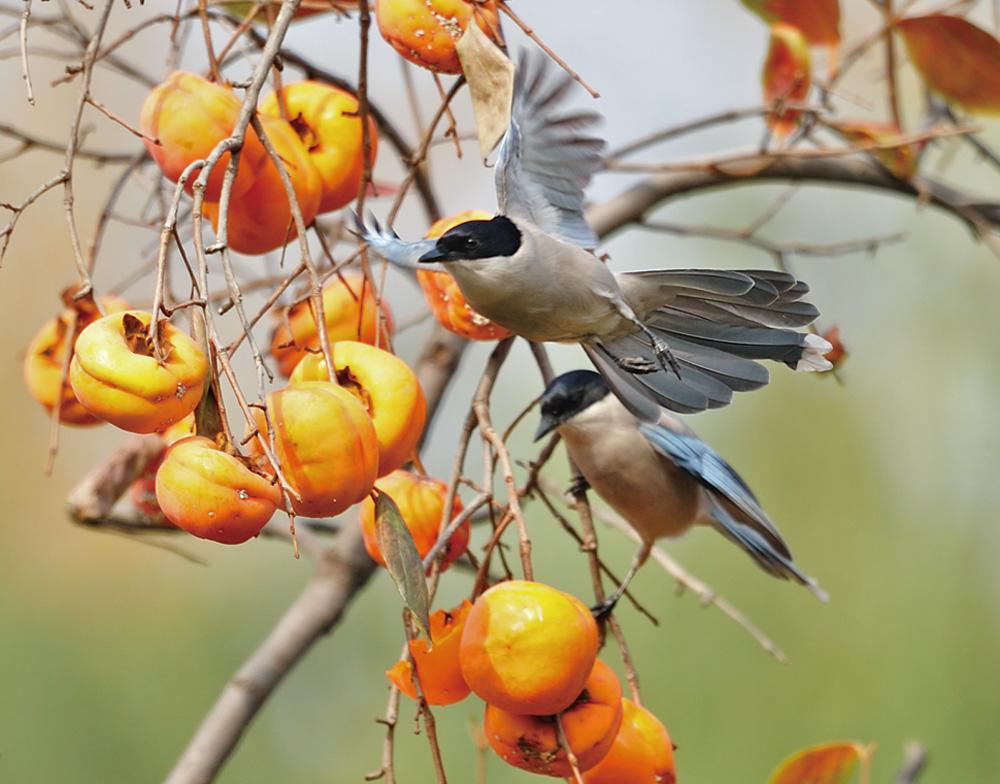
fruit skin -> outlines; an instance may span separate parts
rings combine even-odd
[[[145,136],[159,140],[159,146],[144,138],[146,149],[168,179],[176,182],[185,168],[194,161],[207,158],[218,143],[231,135],[241,109],[241,101],[230,88],[211,82],[195,73],[176,71],[149,93],[142,106],[139,123],[140,129]],[[244,144],[240,154],[239,169],[231,191],[234,196],[240,196],[250,189],[258,171],[266,161],[266,153],[252,128],[248,128]],[[230,155],[226,152],[214,166],[207,182],[205,198],[212,201],[219,199]],[[188,195],[193,194],[193,183],[200,172],[195,172],[184,185]]]
[[[359,104],[356,96],[349,92],[318,81],[301,81],[284,86],[283,93],[288,120],[299,135],[320,177],[322,185],[319,213],[323,213],[342,208],[357,197],[364,166],[362,127],[357,113]],[[260,104],[260,114],[281,117],[277,93],[271,93]],[[377,150],[377,133],[374,121],[369,117],[369,134],[371,142],[370,162],[374,166]]]
[[[329,382],[313,381],[290,386],[268,395],[266,403],[275,433],[275,454],[286,479],[301,496],[301,500],[291,499],[296,514],[312,517],[324,517],[337,515],[368,496],[376,478],[378,463],[378,445],[372,422],[361,403],[348,391]]]
[[[580,771],[587,771],[599,763],[609,752],[622,723],[623,711],[621,686],[612,668],[598,659],[578,699],[559,716],[568,746],[573,750]],[[500,757],[513,766],[539,774],[556,777],[570,776],[572,772],[567,756],[559,741],[555,717],[522,715],[512,713],[487,703],[484,721],[484,732],[490,745]],[[616,784],[635,784],[632,779],[615,779]]]
[[[156,474],[155,486],[157,503],[165,517],[179,527],[196,536],[226,544],[239,544],[255,537],[271,518],[282,500],[280,487],[253,471],[237,458],[223,451],[210,439],[198,436],[190,436],[179,440],[169,447]]]
[[[622,699],[623,714],[621,725],[609,752],[600,762],[583,776],[584,784],[668,784],[676,784],[676,774],[672,741],[665,727],[652,713],[628,699]]]
[[[499,17],[494,3],[490,0],[480,4],[462,0],[376,0],[375,11],[381,35],[401,56],[413,63],[437,72],[455,74],[461,73],[461,66],[454,45],[464,32],[473,13],[473,8],[477,10],[476,21],[482,31],[496,42],[499,29]]]
[[[252,186],[240,195],[233,194],[230,201],[227,234],[228,247],[237,252],[250,255],[263,254],[280,247],[295,238],[297,234],[288,197],[277,168],[268,157],[258,170]],[[288,122],[278,118],[261,115],[260,119],[266,135],[274,147],[288,172],[306,226],[310,225],[318,212],[322,190],[322,181],[305,148],[295,131]],[[202,213],[211,220],[214,228],[218,231],[219,203],[213,200],[203,202]]]
[[[356,341],[339,341],[331,346],[331,350],[339,384],[356,395],[371,417],[378,442],[379,454],[378,476],[385,476],[409,461],[423,432],[426,421],[426,401],[417,377],[405,362],[387,351]],[[328,381],[326,361],[321,354],[307,354],[297,366],[290,379],[292,384],[304,381]]]
[[[352,340],[375,345],[377,334],[379,347],[386,347],[393,331],[393,322],[386,302],[380,303],[387,322],[380,331],[375,297],[371,287],[360,272],[345,272],[342,280],[336,277],[324,287],[322,297],[328,336],[331,344],[343,340]],[[271,337],[271,352],[282,375],[287,378],[310,349],[317,350],[321,348],[318,333],[308,300],[293,305],[287,312],[287,318],[281,314]]]
[[[459,658],[460,640],[465,620],[473,604],[466,599],[460,606],[448,611],[439,610],[430,615],[430,633],[433,646],[429,651],[426,642],[423,638],[408,641],[408,645],[413,662],[401,660],[385,673],[401,691],[412,699],[417,700],[417,692],[413,677],[413,670],[415,666],[424,698],[431,705],[448,705],[462,700],[471,692],[461,673]]]
[[[32,340],[26,352],[23,369],[25,383],[31,396],[50,412],[58,399],[65,353],[65,339],[73,318],[73,311],[67,308],[56,318],[46,322]],[[81,426],[100,424],[101,420],[94,417],[77,399],[67,379],[61,390],[60,422]],[[95,309],[77,307],[75,327],[77,334],[100,317],[100,313]],[[121,312],[129,306],[124,300],[114,297],[100,298],[100,304],[105,313]]]
[[[515,580],[496,584],[478,598],[467,620],[461,646],[462,674],[474,692],[488,703],[515,714],[550,715],[564,710],[578,697],[592,670],[598,648],[598,630],[591,613],[578,599],[542,583]]]
[[[137,352],[126,343],[126,324],[130,316],[147,329],[151,319],[149,312],[128,311],[108,315],[87,326],[77,339],[69,376],[73,391],[79,401],[91,414],[124,430],[137,433],[149,433],[163,430],[192,412],[201,399],[208,371],[208,359],[194,341],[167,321],[161,322],[160,346],[167,359],[161,364],[145,346]]]
[[[447,494],[447,486],[444,482],[403,470],[398,470],[376,481],[375,486],[390,496],[397,505],[421,558],[425,557],[437,540]],[[375,506],[368,498],[362,505],[360,512],[360,522],[366,549],[374,561],[381,565],[386,564],[378,547],[375,531]],[[466,519],[450,538],[441,557],[441,570],[445,569],[466,551],[470,533],[470,523]],[[462,512],[463,506],[456,494],[449,519],[453,519]]]
[[[469,305],[454,279],[449,273],[441,271],[417,270],[416,277],[431,311],[439,323],[450,331],[464,338],[474,340],[501,340],[514,334],[480,314]],[[474,220],[490,220],[494,215],[481,210],[470,210],[436,221],[424,236],[429,239],[438,237],[457,225]]]

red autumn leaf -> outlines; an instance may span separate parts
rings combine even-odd
[[[840,43],[840,11],[839,0],[742,0],[744,5],[770,23],[779,22],[789,24],[799,28],[809,44],[836,46]]]
[[[792,26],[778,23],[772,26],[770,44],[762,73],[762,80],[764,100],[768,104],[778,101],[801,103],[807,98],[811,84],[810,57],[806,40],[798,29]],[[784,136],[795,129],[801,112],[794,110],[787,110],[767,116],[767,123],[778,136]]]
[[[990,34],[962,18],[943,14],[903,19],[896,26],[903,37],[910,57],[928,86],[949,100],[964,106],[967,110],[989,113],[1000,113],[1000,42]]]
[[[835,369],[839,367],[847,357],[849,353],[841,339],[840,334],[840,327],[836,325],[821,333],[821,336],[831,344],[832,348],[824,355],[827,360],[829,360]]]
[[[800,750],[784,760],[772,774],[768,784],[847,784],[859,762],[866,764],[870,751],[863,745],[852,742],[831,742]]]
[[[902,179],[908,179],[914,175],[918,166],[917,154],[918,150],[916,144],[893,144],[901,135],[900,129],[892,123],[865,120],[829,122],[829,127],[850,142],[863,146],[871,146],[870,153],[895,176]]]

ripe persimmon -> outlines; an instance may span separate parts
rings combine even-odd
[[[155,488],[157,503],[164,516],[174,524],[196,536],[227,544],[238,544],[256,536],[270,519],[281,502],[281,490],[276,484],[252,470],[245,462],[223,451],[210,439],[198,436],[181,438],[169,447],[156,473]]]
[[[397,470],[375,482],[375,487],[390,496],[396,504],[411,535],[420,557],[425,557],[437,540],[447,494],[447,486],[444,482],[403,470]],[[382,566],[385,562],[377,543],[375,529],[375,507],[371,499],[366,499],[360,509],[360,521],[366,549],[371,557]],[[441,569],[445,569],[466,551],[470,533],[470,524],[468,520],[461,524],[448,541],[441,557]],[[463,506],[457,494],[453,502],[449,521],[462,513]]]
[[[391,314],[385,301],[380,304],[386,321],[380,328],[376,302],[372,288],[362,273],[349,271],[331,280],[323,289],[324,318],[330,343],[342,340],[353,340],[386,348],[393,329]],[[288,377],[306,354],[321,347],[316,323],[308,300],[303,300],[277,315],[277,323],[271,337],[271,352],[282,375]]]
[[[591,612],[577,599],[543,583],[514,580],[496,584],[478,597],[467,620],[461,646],[462,673],[473,691],[488,703],[515,714],[550,715],[564,710],[578,697],[591,672],[598,651],[598,629]]]
[[[465,338],[475,340],[501,340],[512,335],[510,331],[478,313],[469,305],[453,277],[446,271],[418,270],[416,276],[432,314],[440,324],[453,333]],[[458,225],[472,220],[489,220],[494,216],[482,210],[470,210],[436,221],[424,236],[429,239],[436,238]]]
[[[650,711],[628,699],[622,699],[623,712],[621,725],[610,749],[606,756],[583,776],[585,784],[672,784],[677,783],[672,742],[666,728]]]
[[[466,600],[450,611],[439,610],[430,615],[430,632],[432,647],[428,649],[427,642],[421,638],[408,641],[408,645],[413,662],[401,660],[385,673],[391,682],[412,699],[417,699],[417,692],[412,673],[415,667],[423,696],[430,705],[447,705],[463,700],[471,692],[462,675],[459,658],[460,642],[465,620],[472,606],[470,601]]]
[[[596,660],[584,687],[575,701],[557,716],[519,715],[490,704],[485,707],[484,732],[493,750],[509,764],[537,774],[558,777],[571,776],[572,769],[565,750],[560,742],[556,722],[560,722],[569,748],[574,752],[579,771],[586,771],[598,764],[609,752],[621,724],[623,713],[621,686],[613,670],[602,661]],[[633,779],[615,779],[617,784],[633,784]]]
[[[499,19],[497,10],[492,0],[477,2],[470,0],[376,0],[375,11],[381,35],[400,55],[411,62],[437,72],[457,74],[462,70],[455,46],[473,16],[481,30],[495,42],[499,42]]]
[[[158,339],[162,357],[156,358],[153,343],[146,334],[152,315],[143,311],[128,311],[104,316],[86,327],[77,339],[69,375],[75,397],[93,415],[129,432],[146,433],[161,431],[193,412],[202,396],[208,372],[208,361],[204,353],[191,338],[165,320],[158,322]]]
[[[355,341],[337,341],[331,348],[338,384],[356,395],[371,416],[379,446],[379,476],[384,476],[399,468],[410,459],[423,432],[426,421],[426,402],[417,377],[405,362],[393,354],[373,346]],[[326,363],[322,354],[307,354],[297,366],[290,379],[292,384],[304,381],[324,381],[328,379]]]

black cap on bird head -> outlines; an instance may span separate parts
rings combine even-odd
[[[598,373],[587,370],[577,370],[565,373],[552,380],[545,390],[541,398],[541,419],[533,440],[537,441],[557,427],[604,398],[610,391],[606,383]]]
[[[505,216],[501,215],[487,221],[479,220],[466,222],[454,227],[442,235],[437,241],[436,247],[422,256],[418,261],[422,263],[460,261],[513,256],[521,246],[521,232],[513,222]]]

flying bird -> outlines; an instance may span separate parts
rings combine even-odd
[[[584,189],[602,164],[604,141],[588,133],[601,118],[596,113],[567,111],[561,107],[573,83],[569,77],[552,81],[544,62],[523,57],[516,73],[510,124],[499,146],[494,178],[500,214],[488,221],[471,221],[453,228],[437,239],[404,242],[370,216],[367,225],[355,216],[359,233],[372,249],[393,263],[412,269],[435,263],[452,274],[469,304],[479,313],[530,341],[578,342],[614,392],[634,410],[650,399],[677,412],[694,412],[729,404],[733,392],[760,388],[768,382],[768,370],[754,360],[765,359],[784,363],[797,370],[826,370],[831,366],[823,355],[831,346],[817,335],[797,332],[818,317],[818,309],[802,300],[809,286],[785,273],[767,270],[678,269],[615,273],[591,251],[598,243],[583,214]]]
[[[613,395],[600,375],[586,369],[565,373],[552,380],[541,397],[541,417],[535,441],[557,429],[585,483],[623,517],[642,540],[622,585],[609,597],[602,609],[609,609],[620,599],[637,570],[643,565],[658,537],[678,537],[695,525],[710,525],[744,550],[767,573],[805,585],[824,602],[828,597],[815,581],[798,569],[784,540],[746,483],[733,468],[674,414],[649,404],[643,417],[636,416]]]

